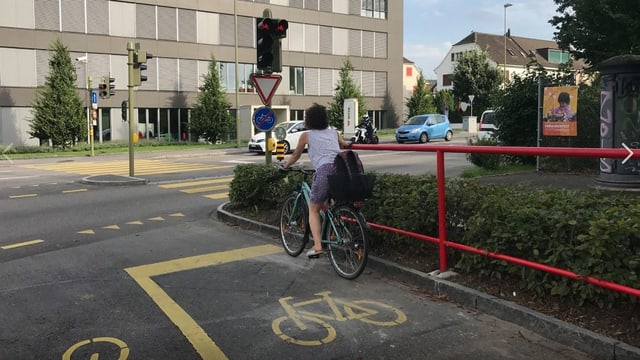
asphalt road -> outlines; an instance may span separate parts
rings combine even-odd
[[[273,237],[216,221],[216,208],[225,201],[234,164],[259,161],[263,158],[236,150],[226,155],[218,152],[156,153],[137,157],[141,177],[150,181],[145,185],[107,186],[82,183],[82,178],[120,172],[127,155],[87,158],[32,160],[0,164],[3,179],[0,183],[0,302],[1,311],[0,360],[36,359],[91,360],[144,359],[260,359],[268,358],[367,359],[590,359],[584,353],[541,337],[521,327],[432,296],[419,287],[387,277],[383,271],[369,269],[353,282],[337,277],[326,259],[312,260],[288,257]],[[384,155],[380,161],[399,162],[393,155]],[[369,164],[383,167],[372,155]],[[411,161],[423,163],[423,157]]]

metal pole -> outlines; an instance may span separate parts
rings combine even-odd
[[[541,74],[538,77],[538,100],[537,123],[537,147],[540,147],[542,142],[541,133],[541,125],[543,113],[543,80]],[[540,172],[540,156],[536,156],[536,172]]]
[[[272,132],[270,131],[266,131],[265,134],[265,144],[266,148],[265,155],[265,161],[266,165],[268,165],[272,164],[272,152],[269,147]],[[270,9],[266,7],[263,11],[263,18],[272,18],[272,14]],[[265,105],[270,108],[271,108],[271,100],[269,100],[269,102]]]
[[[512,6],[512,4],[510,3],[505,3],[504,6],[504,34],[503,32],[504,40],[504,53],[503,74],[504,80],[506,83],[506,72],[507,52],[506,48],[507,36],[507,8]]]
[[[134,156],[133,145],[134,119],[135,121],[134,112],[134,98],[133,93],[134,85],[134,75],[133,71],[134,55],[135,48],[134,43],[130,41],[127,43],[128,59],[127,66],[128,64],[128,94],[129,128],[128,144],[129,146],[129,176],[134,177]]]
[[[237,148],[241,148],[240,129],[240,125],[238,116],[239,112],[239,91],[238,68],[238,30],[237,7],[237,0],[234,0],[234,34],[235,38],[234,42],[235,46],[235,100],[236,110],[235,114],[236,122],[236,128]]]
[[[89,135],[91,152],[91,156],[95,156],[94,146],[95,142],[93,136],[94,136],[93,127],[93,121],[92,117],[89,116],[89,112],[93,109],[89,110],[90,106],[91,105],[87,104],[87,110],[89,125]],[[92,92],[92,81],[91,77],[87,75],[87,96],[90,96]],[[86,67],[86,62],[85,64],[85,69]]]

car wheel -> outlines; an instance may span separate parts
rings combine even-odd
[[[452,131],[448,131],[445,136],[445,140],[447,141],[451,141],[453,136],[453,135]]]
[[[423,133],[425,132],[421,133],[419,140],[420,143],[425,143],[429,141],[429,137],[428,137],[427,133]]]
[[[284,154],[288,154],[290,151],[290,144],[286,141],[284,141]]]

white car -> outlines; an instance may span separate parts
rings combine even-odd
[[[275,142],[277,141],[275,136],[276,128],[282,128],[287,132],[284,140],[284,150],[285,154],[293,151],[297,146],[300,136],[307,130],[305,127],[304,121],[288,121],[277,124],[271,131],[271,135]],[[248,150],[251,152],[265,153],[266,149],[265,136],[265,132],[258,132],[250,140],[248,144]]]
[[[481,140],[487,140],[493,138],[495,134],[494,133],[497,128],[495,125],[495,115],[496,115],[494,110],[487,110],[482,113],[480,120],[478,124],[478,138]]]

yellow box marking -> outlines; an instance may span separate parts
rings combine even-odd
[[[147,220],[154,221],[164,221],[166,220],[162,217],[161,216],[157,217],[150,218]]]
[[[37,194],[24,194],[22,195],[17,195],[9,196],[9,199],[17,199],[22,198],[35,197],[39,195]]]
[[[230,177],[228,178],[221,178],[217,179],[203,180],[188,182],[173,183],[169,184],[159,185],[159,187],[167,189],[179,188],[196,186],[222,183],[228,183],[234,178]]]
[[[129,161],[112,161],[103,163],[89,162],[75,162],[59,164],[48,164],[26,165],[22,167],[34,169],[56,171],[86,175],[105,175],[109,174],[125,176],[129,174]],[[139,176],[141,175],[160,174],[194,171],[229,168],[233,166],[217,166],[198,164],[182,163],[166,161],[152,160],[137,160],[135,164],[135,174]]]
[[[171,214],[168,216],[173,217],[184,217],[185,215],[181,213],[173,213],[175,214]]]
[[[85,188],[86,189],[81,189],[65,190],[61,192],[63,193],[72,193],[85,192],[89,190]]]
[[[13,244],[7,245],[0,247],[0,249],[7,250],[22,247],[36,244],[44,242],[45,241],[41,239],[37,239],[35,240],[27,241],[19,243],[15,243]]]
[[[125,224],[130,225],[143,225],[143,222],[141,221],[130,221],[132,222],[128,222]]]
[[[215,186],[211,186],[199,188],[189,189],[179,190],[182,192],[190,194],[205,192],[212,191],[228,189],[230,187],[227,185],[217,185]]]
[[[111,225],[103,227],[103,229],[107,229],[118,230],[121,228],[117,225]]]
[[[189,314],[174,301],[151,277],[189,270],[218,265],[281,252],[282,248],[272,245],[261,245],[252,247],[195,256],[128,268],[124,269],[143,289],[167,316],[181,331],[193,346],[203,360],[210,360],[227,359],[225,354]]]
[[[83,234],[88,234],[93,235],[96,233],[92,230],[82,230],[84,231],[79,231],[76,233]]]
[[[207,198],[216,200],[218,199],[227,198],[228,196],[228,192],[224,193],[214,194],[204,195],[203,196]]]

